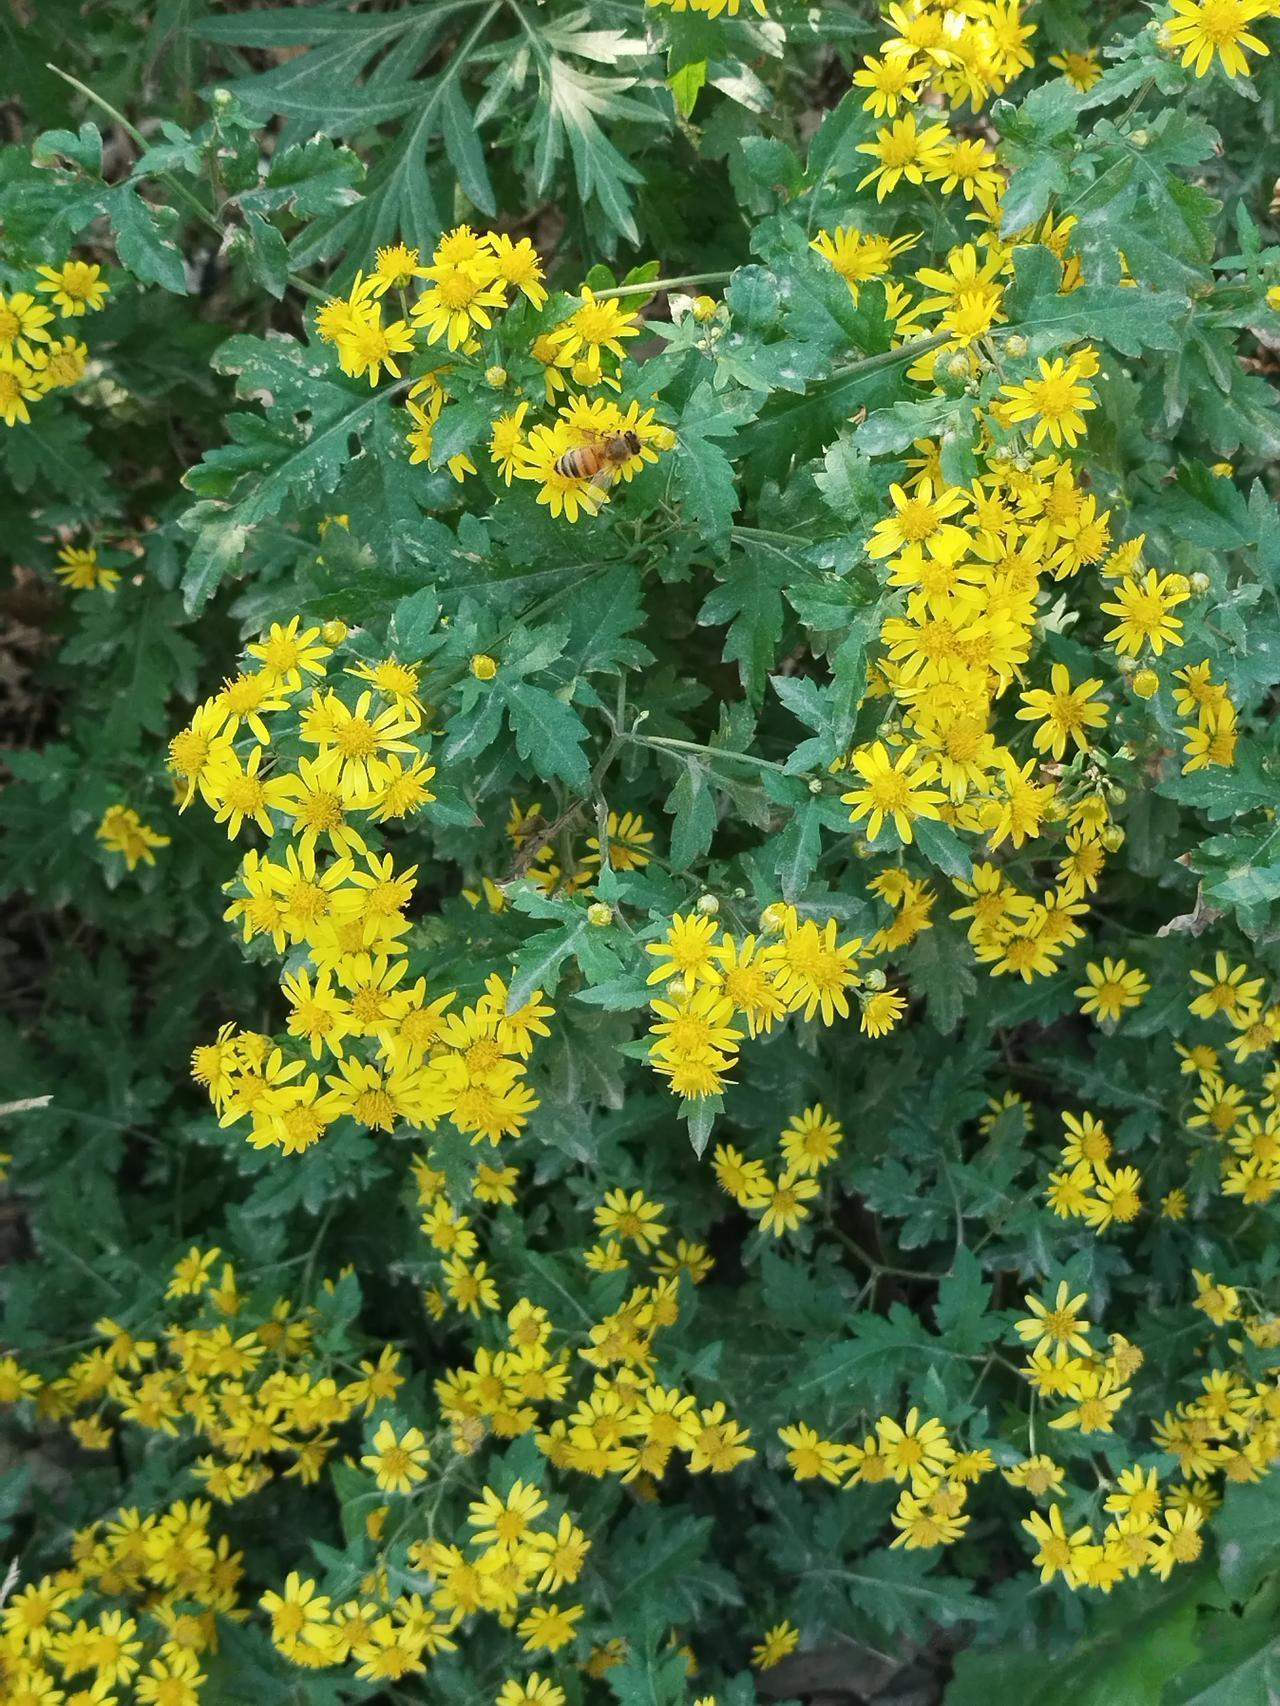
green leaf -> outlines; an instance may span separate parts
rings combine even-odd
[[[232,443],[207,451],[202,461],[184,476],[184,484],[199,497],[233,502],[234,512],[229,518],[241,527],[283,514],[290,502],[315,503],[333,491],[352,453],[351,447],[379,409],[387,407],[387,396],[343,379],[325,354],[311,351],[290,338],[277,336],[264,340],[237,335],[220,348],[214,362],[220,370],[234,375],[240,396],[262,395],[269,399],[262,414],[234,413],[225,418]]]
[[[403,662],[412,663],[419,661],[427,655],[440,615],[439,600],[432,588],[423,588],[399,602],[392,616],[388,636],[388,642],[395,655]]]
[[[935,1323],[938,1334],[955,1350],[972,1354],[982,1351],[1001,1335],[1002,1327],[999,1319],[987,1314],[991,1298],[991,1286],[983,1277],[981,1262],[970,1248],[962,1245],[956,1250],[950,1272],[940,1281],[935,1309]]]
[[[47,130],[38,135],[32,146],[33,159],[38,163],[52,161],[55,156],[61,155],[94,177],[102,177],[102,139],[97,125],[87,121],[82,123],[77,133],[62,129]]]
[[[696,104],[698,94],[707,82],[707,61],[700,60],[683,65],[668,74],[667,84],[681,113],[686,117],[691,115]]]
[[[555,990],[563,962],[573,954],[583,936],[591,927],[582,916],[572,922],[553,930],[540,932],[529,940],[516,956],[508,993],[508,1010],[513,1011],[530,999],[537,989],[548,995]]]
[[[227,514],[225,507],[209,501],[190,506],[182,518],[183,528],[195,534],[182,579],[183,601],[188,615],[195,615],[202,609],[227,575],[232,572],[244,552],[250,530]]]
[[[1190,304],[1177,292],[1087,284],[1064,296],[1059,295],[1062,265],[1048,248],[1035,244],[1014,250],[1015,281],[1006,291],[1004,302],[1010,327],[1026,335],[1031,354],[1042,354],[1083,337],[1105,340],[1124,355],[1137,356],[1145,349],[1174,350],[1185,337]]]
[[[506,710],[520,756],[536,764],[540,774],[559,778],[578,791],[585,791],[589,778],[589,767],[581,745],[587,738],[587,730],[581,719],[570,706],[547,690],[525,681],[504,680],[501,676],[494,684]]]
[[[710,846],[717,820],[715,802],[708,786],[706,766],[697,757],[682,757],[680,775],[665,802],[664,809],[673,815],[670,840],[671,861],[678,870],[688,868],[704,855]]]
[[[720,574],[721,584],[709,593],[698,614],[699,625],[729,624],[723,652],[725,660],[737,663],[742,684],[753,702],[759,704],[774,661],[784,622],[783,590],[792,573],[787,557],[747,542]]]
[[[708,380],[699,381],[681,415],[677,443],[672,458],[672,483],[687,525],[710,546],[726,540],[738,502],[731,463],[715,440],[731,435],[757,412],[754,403],[744,394],[716,393]]]
[[[829,445],[824,455],[822,469],[814,474],[815,482],[827,505],[834,515],[860,535],[867,535],[883,513],[883,495],[864,446],[850,437],[842,436]]]
[[[113,227],[119,259],[141,282],[152,282],[175,294],[187,295],[186,271],[183,256],[171,237],[178,225],[178,213],[168,206],[151,206],[129,185],[120,185],[107,192],[102,201],[103,208]]]
[[[956,832],[947,824],[939,820],[920,817],[914,821],[912,827],[916,842],[922,854],[938,869],[950,877],[968,880],[972,873],[972,859],[969,851]]]
[[[1233,1599],[1244,1600],[1253,1592],[1266,1574],[1276,1568],[1276,1537],[1280,1520],[1280,1483],[1270,1476],[1255,1485],[1227,1485],[1221,1511],[1215,1519],[1218,1548],[1219,1573],[1223,1586]]]
[[[283,296],[288,283],[289,260],[286,243],[280,232],[257,212],[247,212],[243,232],[243,239],[247,245],[250,270],[256,281],[279,301]]]

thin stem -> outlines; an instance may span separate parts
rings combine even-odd
[[[699,743],[668,737],[647,736],[628,733],[621,737],[631,743],[661,748],[694,752],[727,761],[743,763],[783,774],[787,773],[783,764],[740,751],[716,748]]]
[[[127,117],[89,86],[51,62],[46,62],[46,67],[74,88],[115,122],[142,151],[143,166],[150,146],[145,136]],[[222,240],[226,233],[226,227],[218,214],[206,207],[196,194],[168,171],[158,171],[151,175],[189,208],[196,217]],[[313,300],[324,301],[328,299],[328,294],[292,271],[286,275],[289,286]]]
[[[754,540],[765,543],[785,545],[810,546],[814,541],[798,535],[773,530],[739,526],[731,527],[732,538],[749,542]]]
[[[839,1241],[847,1248],[875,1274],[881,1274],[936,1283],[946,1276],[924,1271],[908,1269],[884,1263],[867,1252],[851,1237],[833,1226],[832,1230]]]
[[[938,347],[949,340],[950,333],[940,332],[910,340],[895,349],[865,358],[833,370],[826,383],[872,372],[915,357]]]
[[[656,279],[651,281],[621,285],[592,292],[598,298],[603,298],[647,294],[655,294],[660,291],[707,283],[725,282],[733,276],[732,271],[716,271]]]
[[[123,114],[87,85],[51,62],[46,62],[47,68],[76,89],[120,126],[143,152],[144,159],[150,148],[146,138]],[[189,190],[168,171],[154,173],[157,180],[165,184],[173,194],[185,202],[202,221],[222,238],[223,226],[214,214]]]

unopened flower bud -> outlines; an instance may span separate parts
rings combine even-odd
[[[597,901],[590,904],[587,910],[587,919],[592,926],[603,927],[612,923],[614,915],[612,907],[605,903]]]
[[[347,624],[339,619],[334,619],[324,623],[321,629],[321,634],[325,643],[332,646],[337,646],[346,638],[349,631]]]
[[[817,795],[822,792],[823,784],[820,778],[816,777],[811,777],[807,785],[810,795]]]
[[[784,923],[784,914],[779,904],[773,903],[763,909],[760,915],[759,925],[762,932],[769,934],[776,934],[782,931]]]
[[[666,985],[666,992],[671,999],[676,1001],[684,999],[689,993],[688,985],[682,977],[677,976],[669,980]]]
[[[1198,596],[1203,596],[1210,588],[1211,584],[1210,577],[1202,571],[1198,571],[1190,577],[1191,590]]]
[[[1158,674],[1151,667],[1143,667],[1133,675],[1131,684],[1135,694],[1143,700],[1147,700],[1151,698],[1158,692],[1160,683]]]
[[[486,368],[484,377],[487,384],[494,389],[500,388],[506,384],[508,377],[507,370],[499,364],[493,364]]]
[[[1127,799],[1127,791],[1122,785],[1115,783],[1109,783],[1108,790],[1111,803],[1117,805],[1123,804]]]
[[[884,971],[878,968],[874,968],[864,974],[862,980],[865,987],[873,991],[878,991],[884,989],[888,983]]]
[[[1108,824],[1101,832],[1100,839],[1103,846],[1109,853],[1116,853],[1123,844],[1125,839],[1125,831],[1117,824]]]
[[[497,675],[498,665],[495,659],[488,654],[478,653],[472,656],[469,666],[471,674],[479,681],[490,681]]]
[[[700,323],[704,323],[714,317],[718,305],[712,297],[704,294],[694,298],[692,304],[692,312],[695,319]]]
[[[698,899],[696,906],[698,913],[704,916],[716,916],[719,911],[719,901],[715,895],[708,893],[703,893]]]
[[[946,363],[946,370],[949,376],[955,379],[963,379],[968,377],[970,372],[970,361],[963,353],[956,353]]]
[[[216,110],[224,110],[232,104],[233,98],[231,91],[220,86],[213,92],[212,103]]]
[[[1008,354],[1015,359],[1025,356],[1028,349],[1027,339],[1022,334],[1013,334],[1006,341],[1005,347]]]

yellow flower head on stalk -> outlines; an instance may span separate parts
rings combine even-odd
[[[1039,377],[1016,384],[1003,384],[1000,389],[1005,400],[1000,406],[1000,413],[1012,424],[1034,421],[1030,442],[1037,447],[1047,437],[1055,447],[1063,445],[1074,447],[1085,430],[1084,413],[1098,406],[1089,389],[1083,382],[1078,355],[1070,360],[1038,358]]]
[[[376,251],[376,264],[371,275],[372,293],[380,297],[392,289],[402,290],[408,288],[416,277],[420,276],[421,262],[419,250],[415,247],[406,246],[402,241],[392,245],[381,247]]]
[[[11,351],[0,353],[0,416],[7,427],[30,423],[30,413],[27,405],[40,399],[44,392],[37,369]]]
[[[1147,643],[1158,657],[1166,645],[1182,646],[1182,621],[1171,612],[1190,596],[1190,589],[1181,575],[1159,576],[1155,569],[1148,569],[1144,580],[1134,577],[1124,580],[1116,589],[1113,600],[1100,605],[1101,611],[1119,618],[1116,624],[1104,637],[1122,655],[1137,655]]]
[[[1248,76],[1251,69],[1245,49],[1263,57],[1270,51],[1265,43],[1250,31],[1249,25],[1274,13],[1274,7],[1265,0],[1171,0],[1173,17],[1161,26],[1158,39],[1180,53],[1182,65],[1192,68],[1197,77],[1206,76],[1216,56],[1229,76]]]
[[[608,500],[608,493],[590,482],[561,471],[556,465],[568,450],[578,447],[574,435],[561,420],[551,426],[540,424],[532,429],[526,442],[513,447],[512,454],[518,478],[539,482],[538,503],[547,505],[553,518],[563,514],[570,523],[576,522],[581,515],[594,516]]]
[[[875,182],[877,201],[881,201],[903,180],[914,185],[921,185],[927,176],[935,174],[944,157],[944,151],[952,136],[945,123],[933,123],[920,130],[912,112],[879,130],[874,141],[857,145],[856,151],[870,156],[877,162],[858,183],[859,190]]]
[[[1103,686],[1101,679],[1091,678],[1072,687],[1067,666],[1056,662],[1051,668],[1049,689],[1032,689],[1021,694],[1022,704],[1016,715],[1018,719],[1038,722],[1033,742],[1037,751],[1050,753],[1054,759],[1063,759],[1069,740],[1081,751],[1088,751],[1090,731],[1104,727],[1107,717],[1107,707],[1092,698]]]
[[[598,355],[602,351],[607,351],[621,361],[627,356],[622,340],[639,336],[642,328],[637,316],[626,311],[616,297],[598,296],[584,284],[581,291],[581,307],[548,334],[560,360]]]
[[[799,1630],[787,1620],[767,1629],[762,1639],[751,1651],[751,1663],[756,1669],[764,1670],[772,1668],[797,1647],[799,1640]]]
[[[542,281],[544,276],[536,249],[527,237],[514,241],[506,233],[487,232],[483,240],[493,256],[493,270],[496,278],[506,285],[515,287],[525,296],[535,309],[541,309],[546,303],[547,293]]]
[[[471,339],[476,329],[489,330],[493,323],[490,310],[505,307],[506,292],[499,281],[493,257],[487,250],[481,249],[472,257],[436,262],[421,270],[421,276],[429,281],[429,286],[411,307],[411,318],[415,326],[425,332],[429,345],[445,339],[449,349],[459,349]]]
[[[121,577],[119,571],[107,567],[99,561],[96,548],[91,546],[82,548],[64,546],[59,548],[58,559],[54,566],[54,575],[65,585],[75,590],[88,590],[100,588],[107,591],[114,591]]]
[[[334,339],[342,370],[352,377],[359,378],[367,373],[370,387],[377,385],[383,369],[394,378],[402,377],[397,358],[413,351],[413,334],[407,322],[399,320],[383,325],[381,305],[374,304],[352,312],[343,326],[335,332]]]
[[[929,73],[928,66],[907,54],[887,55],[882,59],[867,55],[852,78],[854,87],[867,90],[861,105],[876,118],[896,116],[900,105],[912,105],[919,99],[921,84],[927,80]]]
[[[69,260],[58,268],[42,265],[36,269],[42,281],[37,286],[37,290],[50,296],[57,310],[66,317],[77,317],[102,308],[111,287],[102,279],[100,265]]]
[[[117,803],[107,809],[95,833],[108,851],[122,855],[130,872],[141,862],[151,865],[156,864],[153,849],[170,845],[170,838],[156,832],[143,822],[136,811]]]
[[[1151,986],[1141,969],[1129,967],[1124,959],[1113,960],[1105,956],[1101,963],[1089,962],[1086,966],[1086,983],[1073,991],[1081,1000],[1081,1014],[1095,1017],[1100,1023],[1115,1022],[1126,1009],[1138,1006]]]
[[[938,819],[946,795],[929,785],[935,780],[936,768],[932,759],[924,758],[917,764],[918,744],[906,746],[895,760],[882,742],[877,740],[868,747],[859,748],[852,754],[852,763],[863,785],[841,795],[842,802],[850,807],[850,821],[855,824],[868,817],[867,833],[872,841],[876,840],[886,818],[891,818],[898,835],[904,846],[913,842],[912,823],[919,818]]]
[[[32,344],[49,344],[51,336],[47,329],[54,319],[53,312],[28,292],[18,291],[7,296],[0,292],[0,355],[12,355],[17,344],[17,353],[28,361],[32,360]]]
[[[1081,50],[1065,50],[1060,54],[1048,56],[1047,64],[1061,71],[1065,79],[1071,87],[1082,93],[1088,92],[1102,75],[1098,51],[1095,47]]]

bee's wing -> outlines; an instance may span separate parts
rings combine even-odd
[[[591,485],[598,490],[607,492],[617,477],[617,468],[613,465],[605,462],[591,478]]]

